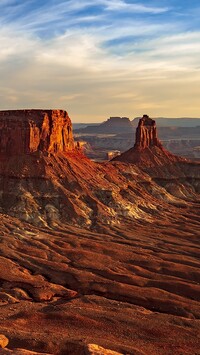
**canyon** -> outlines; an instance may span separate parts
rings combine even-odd
[[[137,123],[135,145],[111,161],[95,162],[87,158],[73,137],[71,120],[64,110],[16,110],[0,112],[0,223],[1,229],[0,244],[0,333],[8,338],[8,343],[0,354],[32,354],[37,353],[61,355],[68,354],[82,355],[93,354],[149,354],[198,354],[200,346],[200,309],[199,304],[200,292],[199,249],[200,211],[200,163],[177,156],[167,151],[159,139],[155,120],[145,115]]]

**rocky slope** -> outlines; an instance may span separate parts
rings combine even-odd
[[[85,157],[79,150],[75,149],[71,132],[71,122],[67,114],[62,111],[42,111],[40,119],[38,111],[22,111],[16,115],[12,113],[9,117],[7,128],[5,130],[5,111],[0,119],[3,123],[2,133],[3,139],[7,131],[7,141],[13,141],[16,146],[17,155],[7,149],[0,154],[0,192],[1,212],[10,215],[39,226],[52,226],[67,223],[80,226],[94,228],[104,224],[112,225],[119,224],[126,218],[133,218],[151,221],[154,214],[162,215],[158,207],[160,198],[178,205],[182,202],[171,196],[136,166],[116,162],[104,164],[96,164]],[[13,127],[18,121],[23,122],[18,126],[22,129],[15,138],[15,143],[13,136],[15,131]],[[30,122],[38,133],[34,135],[30,128]],[[163,208],[167,209],[168,205],[163,203]],[[24,143],[28,145],[24,151]],[[34,152],[29,148],[34,146]],[[22,120],[18,119],[22,113]],[[23,128],[28,125],[28,130]]]
[[[27,111],[11,113],[5,129],[5,111],[0,117],[1,137],[8,140],[15,134],[11,128],[18,117],[19,127],[18,136],[26,137],[26,145],[17,143],[17,136],[13,139],[19,149],[16,154],[11,150],[1,148],[0,193],[1,208],[0,235],[0,333],[9,338],[8,349],[0,350],[0,354],[24,354],[28,351],[58,355],[110,354],[114,351],[123,354],[198,354],[200,343],[200,312],[199,303],[200,293],[199,250],[200,209],[198,183],[199,165],[174,156],[163,149],[157,136],[155,124],[148,118],[144,118],[138,129],[135,147],[113,162],[98,164],[92,162],[74,147],[73,138],[67,127],[71,127],[71,121],[64,111],[30,111],[27,118]],[[38,133],[35,144],[30,126]],[[34,151],[24,150],[23,146],[34,147]],[[174,187],[170,189],[173,180]],[[181,189],[176,190],[181,183]]]

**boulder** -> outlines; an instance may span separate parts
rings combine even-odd
[[[0,348],[4,348],[8,345],[9,341],[7,337],[5,335],[1,334],[0,335]]]

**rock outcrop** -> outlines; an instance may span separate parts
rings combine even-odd
[[[174,155],[163,147],[161,142],[158,138],[157,133],[156,122],[146,115],[144,115],[139,121],[136,131],[136,137],[134,146],[120,155],[114,158],[113,161],[119,161],[133,164],[138,167],[150,176],[158,184],[163,187],[173,196],[179,197],[185,200],[195,200],[200,191],[200,163],[191,161],[183,157]]]
[[[88,344],[86,350],[86,355],[122,355],[121,353],[107,349],[104,348],[98,345],[94,344]]]
[[[112,160],[116,160],[128,163],[132,163],[136,164],[147,172],[149,172],[149,168],[151,169],[155,167],[161,166],[172,163],[186,161],[186,159],[174,155],[168,151],[163,147],[161,142],[158,138],[157,133],[156,122],[147,115],[143,115],[143,116],[139,121],[136,131],[135,143],[133,147],[123,153]]]
[[[37,110],[18,110],[0,111],[0,157],[4,156],[8,157],[9,156],[21,155],[33,153],[39,151],[54,153],[60,152],[64,152],[68,150],[72,150],[74,148],[74,144],[71,121],[66,111],[60,110]]]
[[[153,146],[163,147],[157,136],[157,131],[156,124],[155,120],[151,119],[148,115],[143,115],[143,116],[139,121],[138,128],[137,126],[136,133],[136,139],[134,147],[140,148],[144,149]]]
[[[5,335],[1,334],[0,335],[0,348],[4,348],[8,345],[9,341],[7,337]]]

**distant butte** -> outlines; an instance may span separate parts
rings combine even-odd
[[[74,149],[74,142],[72,132],[72,126],[71,121],[66,111],[60,110],[43,110],[32,109],[28,110],[16,110],[0,111],[0,157],[5,156],[23,155],[33,153],[38,151],[54,153],[67,151]]]
[[[187,159],[180,157],[174,155],[165,149],[162,144],[157,135],[157,129],[155,120],[151,119],[146,113],[138,122],[138,126],[136,130],[135,142],[134,146],[120,155],[114,158],[113,160],[127,163],[131,163],[136,164],[145,171],[149,172],[149,168],[151,169],[160,166],[160,167],[166,165],[177,162],[185,162]],[[159,169],[159,174],[161,173]]]
[[[136,148],[140,148],[144,149],[153,146],[162,147],[162,145],[157,136],[157,131],[156,124],[155,120],[151,119],[148,115],[143,115],[143,116],[139,121],[138,128],[137,126],[136,133],[136,141],[134,147]]]

